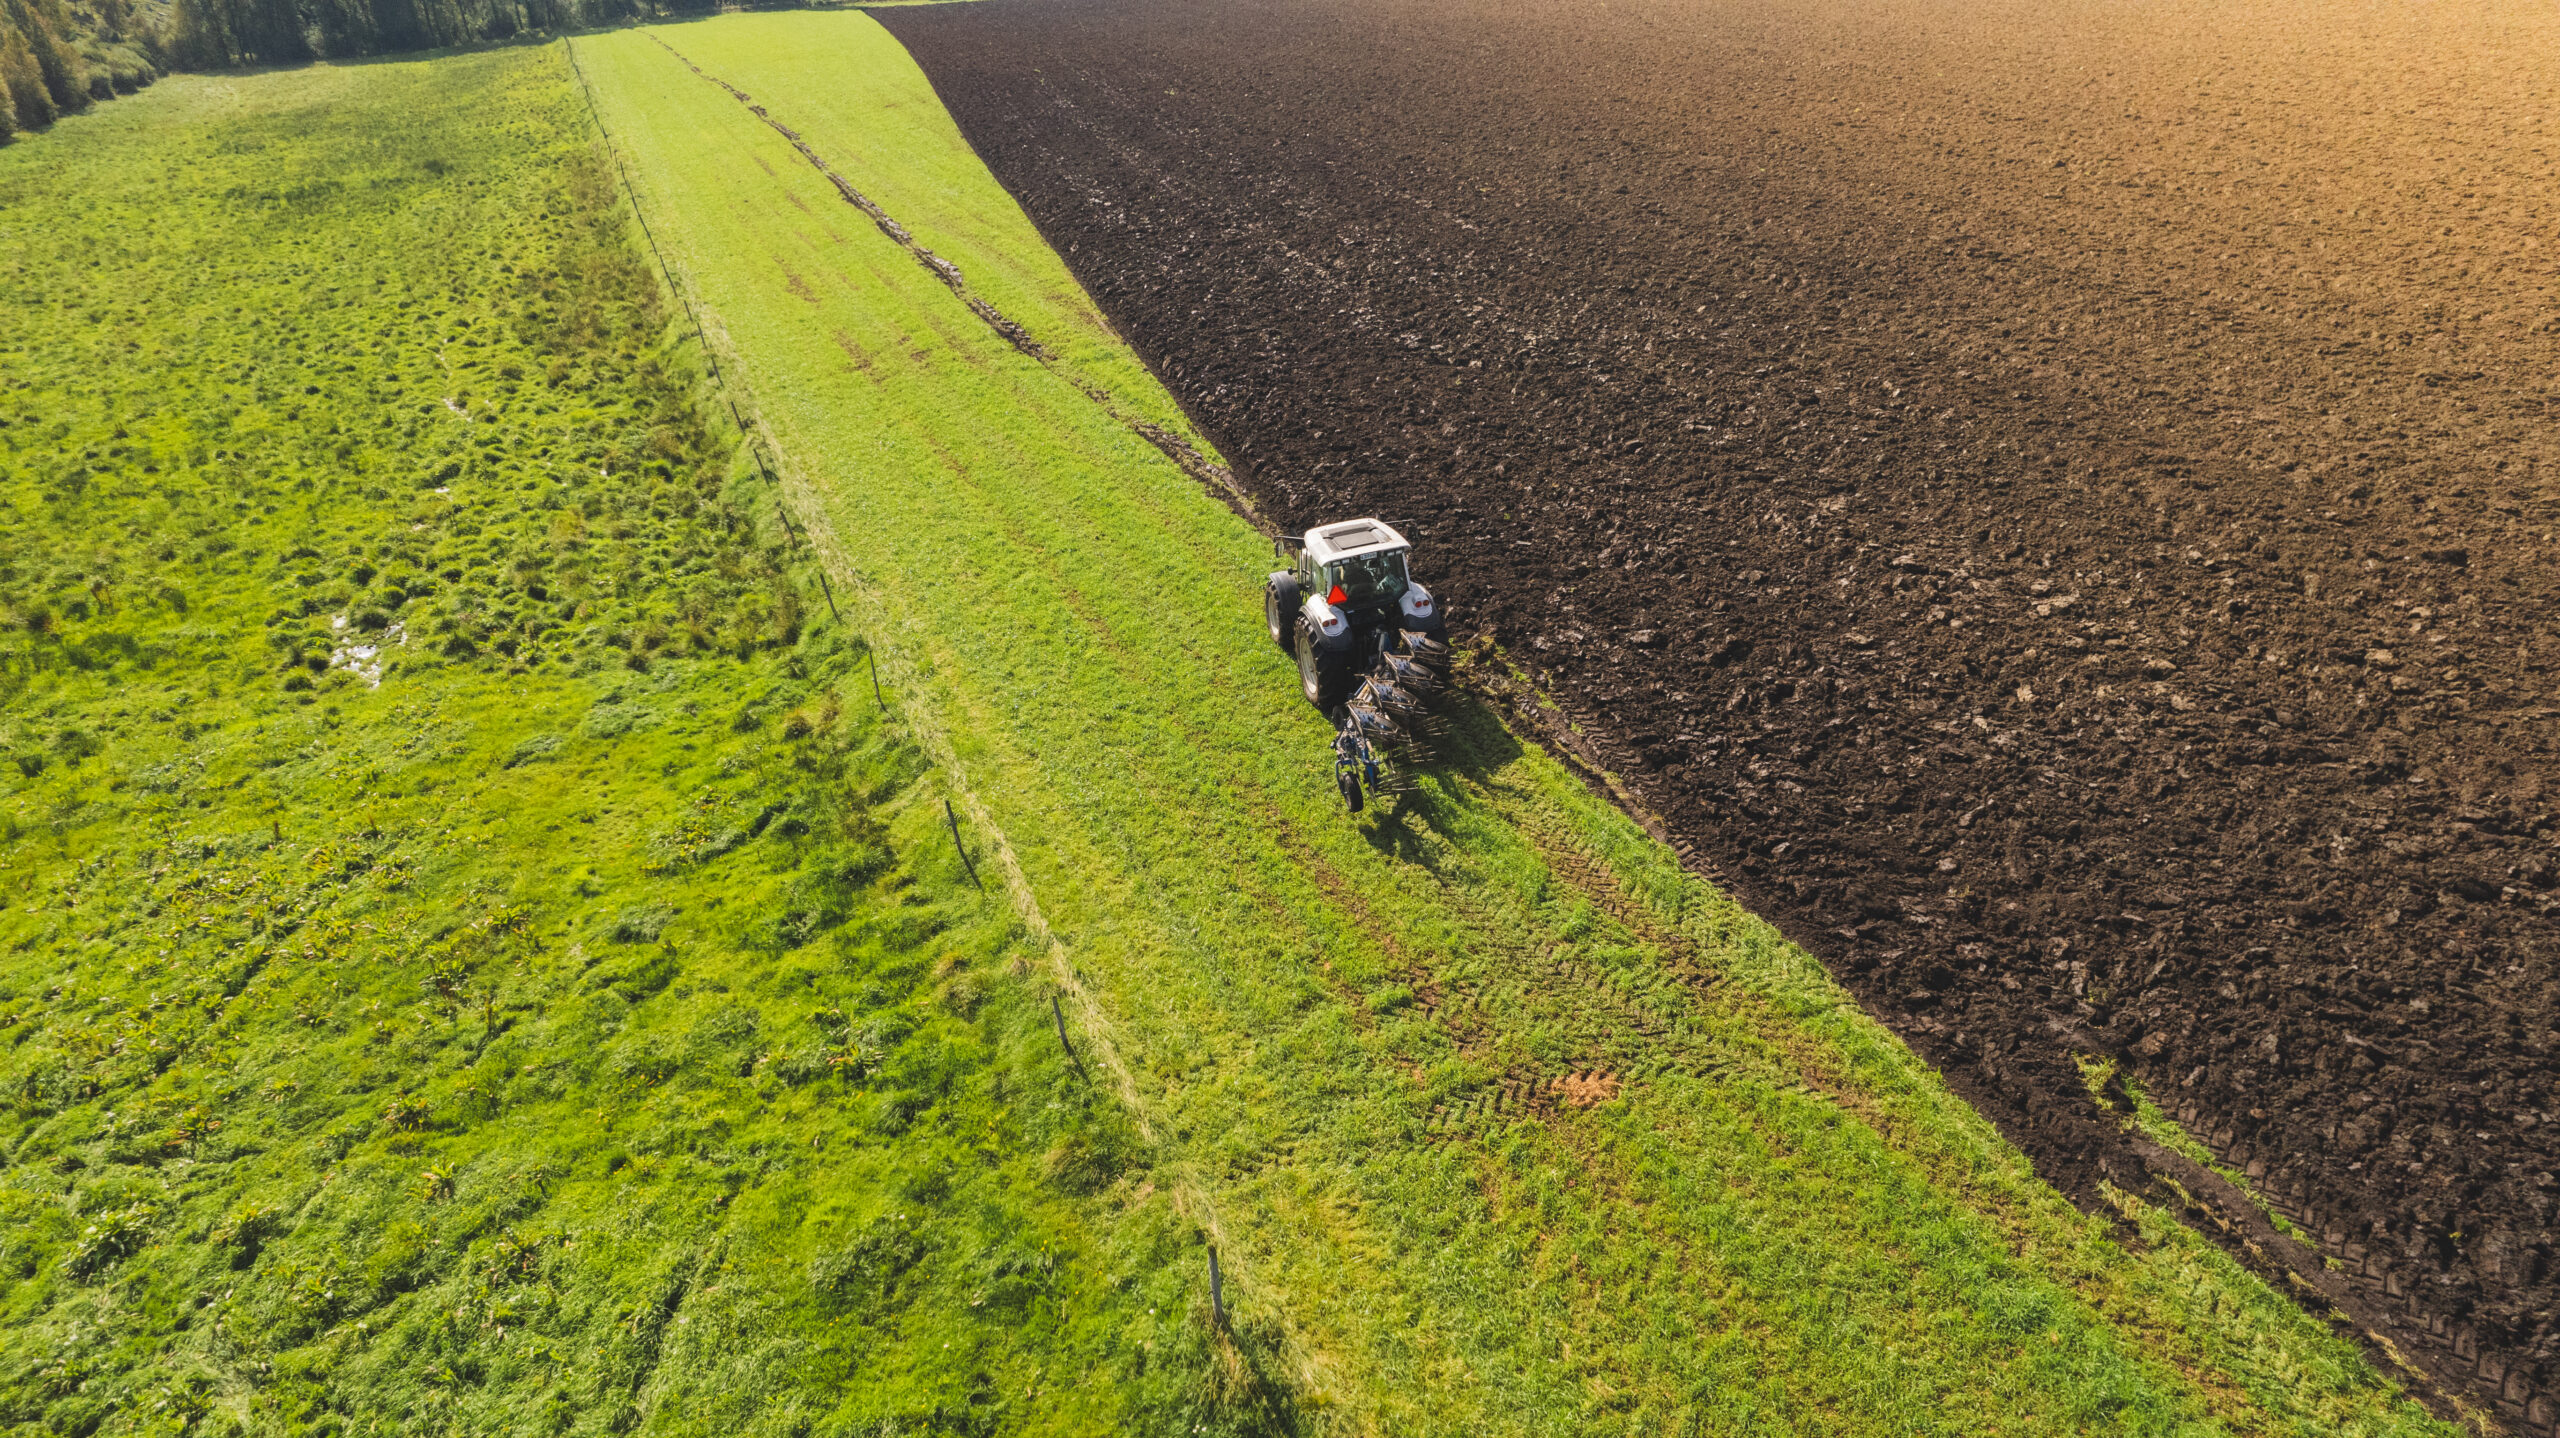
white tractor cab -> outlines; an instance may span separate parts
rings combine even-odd
[[[1293,566],[1268,576],[1265,617],[1272,642],[1295,656],[1307,700],[1332,717],[1361,691],[1363,679],[1374,672],[1385,685],[1396,672],[1417,663],[1446,672],[1445,620],[1429,592],[1408,575],[1409,541],[1385,522],[1371,518],[1319,526],[1300,536],[1281,536],[1274,549]]]

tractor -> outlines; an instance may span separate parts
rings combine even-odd
[[[1450,653],[1445,642],[1445,617],[1429,592],[1408,575],[1409,541],[1380,519],[1362,519],[1326,525],[1275,540],[1275,550],[1291,567],[1271,573],[1266,584],[1266,623],[1272,642],[1295,658],[1304,697],[1337,725],[1334,748],[1337,787],[1351,813],[1361,812],[1364,791],[1379,792],[1389,758],[1415,758],[1428,703],[1447,685]]]

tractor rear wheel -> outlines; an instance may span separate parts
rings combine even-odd
[[[1305,696],[1319,711],[1329,715],[1348,698],[1353,684],[1350,654],[1324,651],[1316,647],[1313,636],[1302,623],[1296,627],[1295,653]]]

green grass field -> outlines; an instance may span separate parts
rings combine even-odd
[[[926,760],[853,675],[857,657],[751,470],[709,424],[650,271],[639,264],[558,48],[168,85],[0,161],[0,206],[81,211],[84,227],[31,244],[9,278],[5,450],[5,895],[6,1178],[0,1178],[0,1422],[25,1432],[530,1432],[805,1427],[859,1398],[880,1414],[970,1414],[986,1380],[948,1341],[1030,1326],[1005,1352],[1007,1384],[1107,1361],[1188,1300],[1187,1230],[1115,1217],[1093,1191],[1125,1160],[1125,1121],[1067,1085],[1039,996],[1007,975],[1024,951],[1012,916],[966,887]],[[1204,1335],[1169,1324],[1158,1365],[1104,1410],[1180,1417],[1214,1376]],[[890,1342],[864,1321],[905,1308],[969,1315]],[[1073,1426],[1083,1400],[1042,1395]]]
[[[167,83],[0,156],[0,211],[69,217],[13,234],[0,329],[0,666],[0,1092],[0,1423],[28,1432],[2390,1433],[2440,1430],[2341,1342],[2162,1215],[2129,1200],[2125,1229],[2077,1214],[1822,973],[1479,708],[1458,709],[1439,764],[1394,811],[1348,822],[1332,799],[1321,726],[1258,629],[1263,542],[1127,424],[1185,425],[965,145],[904,53],[859,14],[747,16],[579,39],[574,52],[729,382],[721,386],[627,226],[563,46]],[[664,40],[767,107],[1053,356],[1030,360]],[[1231,1330],[1208,1323],[1208,1246],[1224,1258]],[[777,488],[741,443],[731,404],[780,462]],[[955,853],[947,800],[988,893]]]

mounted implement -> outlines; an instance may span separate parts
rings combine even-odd
[[[1305,697],[1338,725],[1334,745],[1337,784],[1350,811],[1361,811],[1364,793],[1379,790],[1389,758],[1413,758],[1428,702],[1446,686],[1449,661],[1444,616],[1428,591],[1410,578],[1407,565],[1410,546],[1402,535],[1379,519],[1362,519],[1328,525],[1276,540],[1275,549],[1292,567],[1270,574],[1266,587],[1266,622],[1271,639],[1296,659]]]

